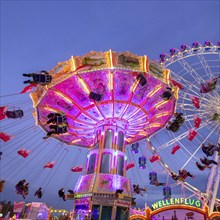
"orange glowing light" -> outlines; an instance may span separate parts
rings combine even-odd
[[[65,96],[65,95],[58,91],[54,90],[54,91],[58,96],[66,101],[71,104],[72,104],[72,100],[69,98]]]
[[[155,89],[148,94],[149,99],[151,97],[159,91],[162,87],[161,85],[160,85],[155,88],[157,89]]]
[[[85,82],[80,78],[79,77],[79,81],[82,86],[85,93],[89,94],[90,92]]]
[[[71,56],[72,66],[72,71],[75,71],[76,69],[75,61],[73,57],[74,56]]]

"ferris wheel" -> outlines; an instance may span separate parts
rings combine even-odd
[[[174,116],[168,123],[166,127],[150,137],[147,142],[154,154],[159,154],[161,163],[169,173],[177,173],[181,170],[185,170],[191,174],[193,178],[188,177],[184,182],[180,181],[184,189],[189,190],[192,194],[197,196],[204,201],[209,201],[210,208],[213,209],[214,205],[219,205],[219,199],[215,199],[219,196],[218,186],[220,177],[219,161],[220,131],[220,42],[215,45],[208,41],[203,45],[194,41],[191,47],[183,44],[179,50],[175,48],[170,50],[169,54],[161,54],[159,63],[162,67],[170,70],[170,83],[178,87],[179,89],[175,112],[179,114],[183,120],[176,124],[178,115]],[[205,146],[213,147],[213,153],[207,154]],[[209,166],[203,164],[205,157],[212,162]],[[197,181],[198,175],[203,181]]]

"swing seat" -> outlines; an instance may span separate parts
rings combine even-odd
[[[167,127],[167,129],[173,131],[173,132],[177,132],[179,129],[179,125],[177,123],[173,122],[172,123],[171,125]]]
[[[65,122],[66,122],[66,116],[64,115],[60,115],[62,116],[56,116],[55,119],[55,123],[57,124],[61,124]]]
[[[178,116],[180,117],[176,117],[176,119],[174,121],[178,123],[180,125],[184,123],[185,119],[183,116]]]
[[[137,152],[138,154],[139,143],[135,143],[131,145],[131,151],[136,154]]]
[[[57,126],[56,130],[56,134],[62,134],[67,132],[68,130],[68,126]]]
[[[169,91],[165,91],[162,96],[162,99],[166,101],[171,99],[172,95],[173,94]]]
[[[155,172],[150,172],[149,175],[150,183],[151,185],[155,185],[155,181],[157,181],[157,173]]]
[[[51,83],[52,79],[52,76],[47,74],[35,74],[33,77],[33,79],[34,83],[42,85],[46,85],[50,83]]]
[[[9,118],[15,119],[20,118],[22,118],[24,114],[22,110],[15,110],[13,111],[6,111],[6,116]]]
[[[185,179],[185,178],[181,176],[179,177],[178,178],[179,181],[183,181],[184,183]]]

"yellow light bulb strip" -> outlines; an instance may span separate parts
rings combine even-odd
[[[72,104],[73,103],[71,99],[66,96],[62,93],[57,90],[53,90],[56,94],[57,95],[61,98],[63,99],[70,104]]]
[[[71,140],[71,144],[75,143],[79,141],[81,141],[81,139],[77,139],[72,141]]]
[[[155,88],[157,89],[152,90],[148,95],[149,99],[151,97],[159,91],[162,87],[161,85],[160,85]]]
[[[72,71],[75,71],[76,69],[75,61],[73,56],[71,56],[72,66]]]
[[[158,103],[153,107],[158,108],[163,105],[167,103],[169,100],[167,101],[163,101],[165,100],[162,101]]]
[[[140,80],[135,80],[135,81],[132,85],[130,89],[131,92],[133,93],[136,89]]]
[[[110,48],[109,52],[110,64],[110,68],[111,68],[115,67],[113,65],[112,54],[112,50]]]
[[[171,113],[169,112],[162,112],[164,113],[160,113],[155,116],[155,118],[158,118],[169,115]]]
[[[82,78],[78,75],[79,77],[79,81],[82,86],[83,89],[86,94],[89,94],[90,92],[87,86],[87,85]]]
[[[109,80],[108,84],[108,88],[111,92],[113,89],[113,74],[110,70],[108,76]]]

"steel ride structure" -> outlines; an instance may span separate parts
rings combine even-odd
[[[49,72],[53,79],[49,85],[43,86],[37,86],[36,91],[32,92],[31,96],[34,106],[36,123],[47,132],[51,131],[47,122],[47,116],[51,113],[56,113],[61,112],[65,114],[68,127],[67,132],[58,135],[54,134],[50,136],[69,145],[89,148],[89,152],[87,158],[85,175],[79,178],[75,188],[75,206],[74,208],[75,216],[79,215],[83,210],[88,217],[91,213],[100,212],[102,217],[108,219],[110,215],[114,219],[124,219],[128,218],[132,199],[132,190],[129,179],[126,176],[126,160],[125,145],[131,144],[154,134],[159,130],[164,127],[173,115],[178,94],[178,87],[170,84],[169,70],[161,68],[155,63],[148,60],[147,56],[137,56],[128,52],[122,53],[117,53],[110,50],[106,52],[92,52],[80,57],[72,57],[68,61],[59,63],[54,69]]]

